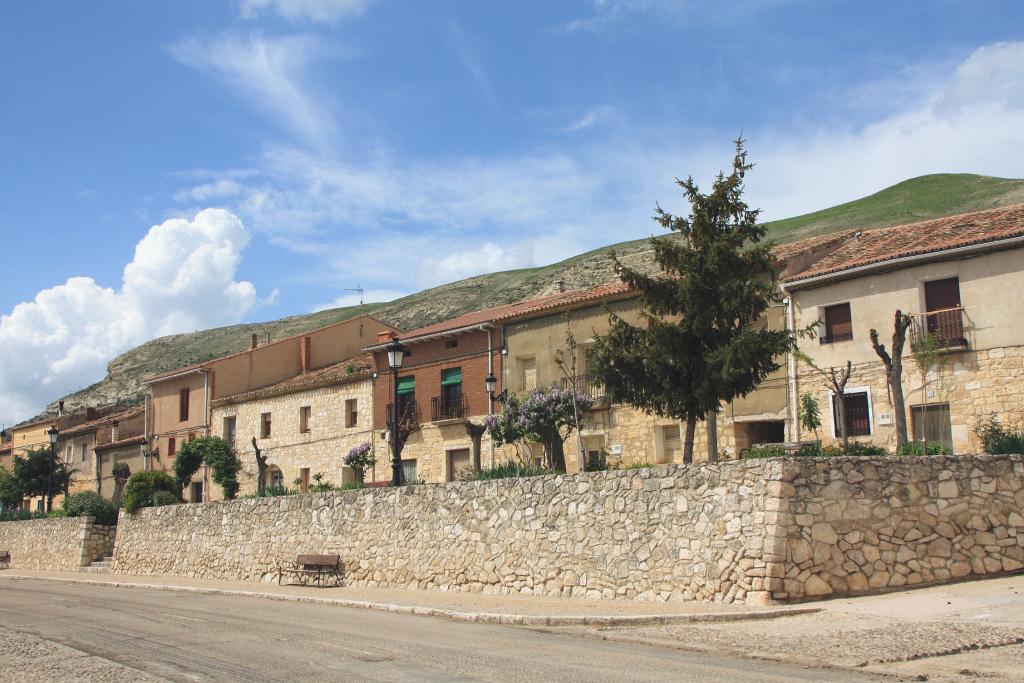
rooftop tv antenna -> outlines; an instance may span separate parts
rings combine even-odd
[[[365,290],[357,282],[355,288],[343,288],[343,291],[359,292],[359,305],[361,308],[364,304],[364,296]]]

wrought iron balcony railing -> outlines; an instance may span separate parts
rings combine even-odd
[[[587,374],[575,376],[576,391],[580,394],[586,395],[596,402],[602,400],[605,396],[605,388],[595,375]],[[568,378],[562,378],[560,381],[560,387],[564,390],[568,390],[572,388],[572,381]]]
[[[467,399],[463,396],[455,398],[451,398],[440,396],[436,396],[431,398],[431,418],[434,422],[443,420],[464,419],[470,415],[468,403]]]
[[[966,348],[968,344],[964,321],[964,309],[960,307],[946,309],[914,315],[911,341],[914,346],[925,343],[930,338],[934,338],[941,349],[957,349]]]

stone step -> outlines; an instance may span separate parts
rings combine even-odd
[[[100,566],[90,565],[90,566],[81,567],[81,571],[85,573],[103,574],[110,573],[110,568],[107,566]]]

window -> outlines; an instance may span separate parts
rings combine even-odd
[[[81,462],[86,462],[88,458],[88,448],[86,443],[81,443],[80,448]]]
[[[71,444],[68,444],[66,450],[65,463],[71,463],[73,459],[73,448]]]
[[[821,344],[827,344],[844,341],[852,340],[853,338],[850,304],[848,302],[824,307],[824,324],[823,335],[820,339]]]
[[[912,406],[911,410],[913,434],[914,441],[926,441],[930,443],[938,443],[952,449],[951,411],[948,403],[942,403],[924,406]]]
[[[414,376],[408,376],[399,378],[397,391],[398,395],[398,414],[400,418],[410,415],[414,415],[415,411],[415,388],[416,382]]]
[[[535,390],[538,386],[536,364],[536,360],[534,357],[520,358],[520,364],[522,368],[522,386],[525,391],[530,391]]]
[[[966,346],[958,279],[957,277],[923,283],[924,288],[926,315],[926,328],[928,333],[937,336],[940,344],[944,347],[959,346]]]
[[[223,419],[223,438],[230,446],[234,447],[236,436],[236,416],[228,416]]]
[[[189,419],[189,405],[190,393],[189,389],[185,388],[180,390],[179,395],[179,421],[184,422]]]
[[[348,428],[356,427],[358,423],[358,399],[348,399],[345,403],[345,426]]]
[[[299,429],[300,433],[308,433],[310,430],[311,410],[311,406],[305,406],[300,408],[300,422]]]
[[[457,348],[458,344],[458,339],[453,339],[451,340],[446,340],[444,345],[445,349],[452,349]]]
[[[187,436],[187,442],[191,442],[195,440],[197,436],[195,432],[189,432]]]
[[[461,368],[452,368],[441,371],[441,390],[442,408],[444,415],[452,417],[461,417],[462,391],[462,381]]]
[[[418,481],[417,470],[417,459],[402,459],[403,483],[407,484]]]
[[[680,426],[677,424],[660,426],[662,446],[660,456],[657,461],[659,463],[665,463],[682,462],[682,441],[680,433]]]
[[[261,414],[261,438],[269,438],[271,435],[271,413],[267,412]]]
[[[176,454],[176,438],[171,436],[168,440],[168,456],[171,457]]]
[[[869,394],[866,389],[852,389],[845,392],[844,397],[844,411],[847,436],[867,436],[871,434],[871,415]],[[841,438],[841,432],[839,424],[838,402],[833,394],[831,398],[834,433],[835,438]]]

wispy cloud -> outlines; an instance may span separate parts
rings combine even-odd
[[[450,42],[460,61],[483,92],[488,101],[493,107],[498,108],[498,100],[474,40],[453,19],[448,22],[448,31]]]
[[[305,142],[317,144],[331,141],[337,133],[332,109],[322,94],[315,94],[308,81],[308,71],[313,64],[326,57],[330,50],[320,38],[310,35],[294,35],[270,37],[256,33],[247,35],[225,33],[210,38],[191,37],[170,47],[170,52],[179,62],[212,75],[234,94],[242,96],[254,107],[264,111]]]
[[[289,20],[324,23],[333,23],[343,18],[361,14],[375,0],[240,0],[239,7],[241,15],[245,18],[251,19],[267,13],[275,13]]]
[[[211,182],[202,184],[177,192],[173,198],[178,202],[194,201],[201,202],[207,202],[213,199],[221,199],[237,195],[242,192],[243,186],[235,180],[227,178],[221,178]]]
[[[366,304],[380,302],[389,302],[407,295],[412,292],[393,289],[372,289],[366,290],[362,293],[354,292],[340,296],[330,302],[318,305],[312,310],[315,312],[344,307],[357,306],[361,303]]]
[[[588,110],[579,118],[567,126],[560,129],[560,132],[575,132],[583,130],[608,121],[614,117],[615,111],[610,105],[601,105]]]

